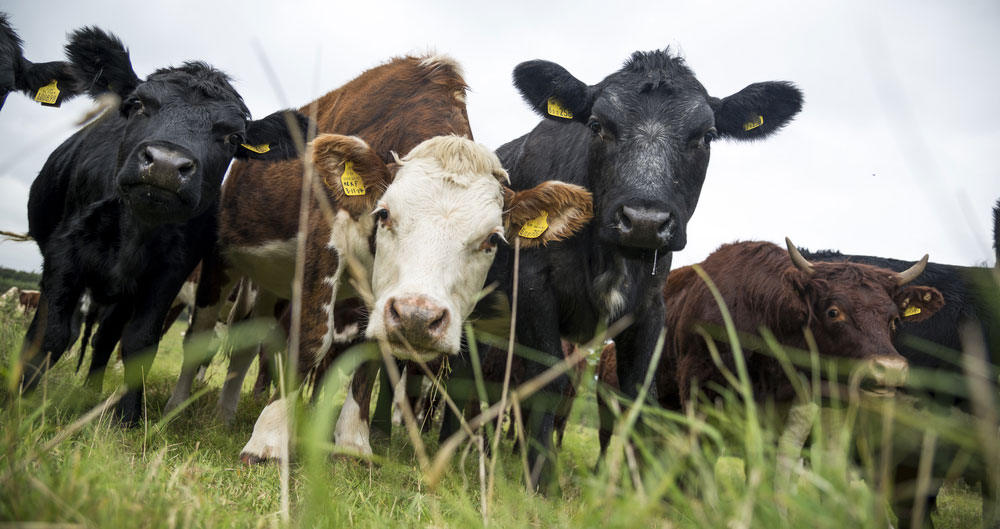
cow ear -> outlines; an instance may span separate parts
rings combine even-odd
[[[896,297],[896,301],[901,311],[904,322],[918,322],[928,319],[944,306],[945,302],[942,293],[933,287],[919,286],[909,286],[900,290]]]
[[[504,212],[503,217],[506,237],[510,242],[515,237],[520,237],[522,247],[532,247],[543,246],[550,242],[568,238],[586,225],[593,215],[593,203],[591,193],[582,187],[557,181],[546,181],[531,189],[520,191],[504,188]]]
[[[719,100],[712,98],[712,105],[715,112],[716,129],[721,137],[744,141],[764,138],[789,123],[802,108],[803,100],[802,92],[791,83],[780,81],[751,84],[737,93]]]
[[[315,168],[317,176],[332,193],[336,205],[348,211],[353,218],[357,218],[372,211],[392,179],[392,171],[364,141],[357,137],[331,134],[322,134],[315,138],[307,149]]]
[[[80,92],[85,92],[95,98],[101,94],[110,91],[124,99],[135,90],[141,81],[132,68],[129,52],[117,36],[95,27],[84,27],[71,33],[65,51]]]
[[[309,119],[301,114],[293,110],[280,110],[262,119],[249,122],[246,128],[245,137],[245,142],[238,147],[234,157],[240,159],[250,159],[275,161],[298,157],[299,153],[295,143],[305,140],[309,126]]]
[[[586,123],[590,117],[592,102],[590,87],[576,78],[560,65],[547,61],[535,60],[521,63],[514,69],[513,82],[527,103],[537,112],[544,117],[560,122],[577,121]]]
[[[79,94],[79,89],[72,73],[70,63],[61,61],[34,63],[22,58],[20,72],[15,81],[15,88],[43,105],[57,107]]]

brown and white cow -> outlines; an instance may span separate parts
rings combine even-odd
[[[756,335],[761,327],[769,329],[780,344],[802,350],[809,349],[803,329],[809,328],[820,355],[849,361],[859,375],[861,389],[871,395],[890,395],[907,380],[908,364],[891,342],[901,321],[919,321],[930,317],[945,304],[941,292],[931,287],[906,285],[923,272],[928,256],[903,273],[853,262],[808,262],[787,238],[787,251],[769,242],[742,242],[723,245],[699,264],[721,293],[737,331]],[[707,285],[690,266],[672,271],[662,292],[667,306],[665,347],[656,375],[660,405],[679,411],[689,398],[693,381],[710,393],[714,383],[725,388],[726,380],[712,358],[700,330],[711,334],[724,326],[721,311]],[[763,400],[790,401],[796,396],[785,371],[772,354],[747,353],[746,363],[754,397]],[[727,343],[719,342],[719,355],[729,371],[735,372],[733,355]],[[606,448],[609,436],[601,435],[602,454]],[[742,347],[749,352],[754,346],[745,342]]]
[[[309,154],[336,213],[331,224],[316,204],[311,208],[307,236],[299,367],[304,372],[321,361],[334,343],[354,340],[359,329],[338,334],[333,311],[347,260],[357,260],[363,271],[361,282],[371,282],[376,298],[398,286],[401,299],[415,299],[420,306],[441,305],[449,310],[450,325],[440,325],[444,335],[453,336],[452,326],[459,327],[481,287],[497,244],[514,236],[525,223],[548,211],[549,229],[531,242],[539,244],[565,237],[590,219],[591,195],[580,187],[550,182],[517,193],[502,187],[506,175],[493,152],[472,142],[464,103],[465,84],[457,64],[445,57],[400,58],[370,71],[317,101],[319,130],[349,133],[353,135],[322,134],[309,145]],[[214,263],[205,263],[194,327],[199,330],[215,309],[201,310],[222,298],[217,296],[241,276],[249,277],[259,286],[258,309],[290,295],[297,233],[302,164],[235,164],[223,189],[219,252]],[[287,435],[274,430],[286,424],[273,418],[284,413],[285,405],[277,400],[264,410],[241,458],[249,463],[282,456]],[[419,315],[419,310],[402,315],[399,327],[372,325],[367,336],[386,339],[394,329],[425,352],[457,353],[458,341],[433,343],[416,334],[405,318]],[[412,263],[441,262],[444,273],[413,287],[377,278],[400,275],[390,264],[401,258]],[[252,355],[234,355],[226,385],[240,386]],[[175,406],[188,397],[194,364],[185,361],[185,370],[170,403]],[[348,443],[363,452],[367,446],[367,433],[363,443]],[[352,402],[350,398],[344,413],[351,417]],[[377,258],[375,248],[381,247],[386,258]],[[429,289],[433,285],[445,285],[444,292]],[[226,415],[236,410],[219,405]],[[211,277],[223,277],[212,286]]]
[[[197,304],[191,330],[185,338],[185,362],[177,385],[166,407],[172,409],[187,399],[202,356],[187,338],[212,330],[227,294],[242,276],[249,276],[259,288],[255,311],[267,321],[279,299],[290,299],[297,239],[303,165],[299,159],[275,163],[234,163],[222,189],[218,250],[205,261],[198,289]],[[457,63],[445,56],[409,56],[395,59],[366,71],[351,81],[300,109],[308,115],[315,106],[317,132],[350,135],[360,139],[385,165],[394,162],[393,153],[405,153],[426,139],[443,134],[457,134],[472,138],[465,103],[466,84]],[[253,355],[235,354],[232,359],[222,395],[237,395]],[[309,221],[309,240],[330,241],[321,232],[326,222],[318,208],[313,206]],[[377,186],[370,183],[370,191],[359,197],[365,206],[352,213],[340,214],[354,219],[366,218],[374,206]],[[236,402],[219,401],[218,412],[227,421],[236,410]],[[338,193],[328,186],[329,197],[336,205]],[[331,336],[339,341],[349,341],[352,336]],[[360,228],[353,236],[368,238]],[[227,386],[235,386],[238,391],[226,391]],[[312,324],[306,314],[305,326]],[[307,253],[317,253],[313,246]]]
[[[360,199],[346,195],[336,198],[340,210],[327,238],[311,238],[307,245],[306,277],[303,283],[303,325],[301,332],[303,363],[320,361],[335,340],[334,308],[343,279],[345,255],[355,256],[366,268],[373,297],[365,337],[389,344],[395,356],[405,359],[429,360],[460,352],[462,325],[475,306],[498,245],[519,236],[523,247],[538,246],[570,236],[588,221],[592,210],[590,193],[580,187],[559,182],[545,182],[531,189],[516,192],[502,186],[507,176],[493,151],[461,136],[440,136],[424,141],[390,167],[383,164],[355,138],[323,134],[312,143],[311,152],[320,177],[326,182],[340,183],[347,163],[364,180],[366,189],[385,187],[371,214],[362,213]],[[352,389],[363,388],[361,397],[349,390],[337,424],[335,440],[340,447],[370,455],[367,406],[375,371],[370,366],[359,370]],[[281,457],[286,435],[274,431],[287,404],[277,400],[268,406],[241,456],[246,462]],[[548,226],[542,233],[523,233],[522,228],[545,210]],[[374,232],[374,242],[362,236]],[[391,183],[381,179],[391,174]]]

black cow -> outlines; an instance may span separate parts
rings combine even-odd
[[[58,106],[63,102],[77,95],[68,63],[60,61],[41,63],[34,63],[24,58],[22,41],[11,25],[7,14],[0,12],[0,109],[2,109],[7,96],[11,91],[19,91],[47,106]]]
[[[151,366],[164,318],[182,283],[216,241],[219,187],[232,158],[282,159],[295,155],[287,120],[304,131],[306,119],[296,113],[278,112],[255,122],[226,74],[202,62],[187,62],[180,66],[159,69],[141,81],[133,70],[128,52],[119,38],[94,27],[73,31],[66,49],[76,78],[87,81],[81,88],[95,98],[109,89],[122,99],[120,108],[70,137],[50,155],[32,186],[29,198],[29,233],[38,243],[43,256],[42,305],[31,323],[21,352],[25,365],[22,381],[27,389],[36,384],[46,367],[56,361],[68,347],[72,314],[85,289],[103,309],[99,335],[108,338],[95,344],[95,356],[121,339],[128,393],[118,406],[123,421],[133,424],[140,416],[142,379]]]
[[[717,137],[741,141],[762,139],[786,125],[801,109],[802,93],[788,82],[753,83],[734,95],[720,99],[710,96],[682,59],[667,50],[634,53],[621,69],[590,87],[556,63],[538,60],[522,63],[514,69],[514,83],[530,106],[546,118],[529,133],[496,150],[516,189],[526,189],[550,178],[581,185],[594,192],[595,219],[571,240],[521,252],[517,341],[556,359],[561,359],[560,337],[580,344],[592,339],[599,320],[614,321],[630,313],[636,320],[618,338],[618,371],[623,393],[634,398],[647,371],[664,318],[664,305],[660,293],[670,268],[672,252],[685,248],[687,223],[695,208],[709,162],[710,145]],[[532,408],[529,421],[531,482],[534,487],[551,476],[554,401],[542,395],[527,404]],[[486,284],[496,281],[511,295],[513,252],[508,248],[499,252]],[[548,395],[561,395],[569,379],[562,375],[547,388]],[[545,366],[529,361],[528,378],[537,375]]]
[[[924,272],[912,284],[936,288],[944,295],[945,306],[927,320],[912,322],[905,318],[894,342],[897,349],[907,360],[912,372],[909,392],[917,396],[921,405],[947,410],[954,406],[972,413],[969,391],[964,382],[966,376],[958,352],[965,350],[960,335],[962,326],[969,324],[979,327],[986,345],[990,370],[984,374],[987,381],[996,381],[1000,370],[997,366],[1000,347],[1000,286],[995,281],[991,268],[971,267],[929,263]],[[809,261],[849,261],[887,268],[898,272],[911,266],[913,262],[873,256],[847,255],[834,251],[803,252]],[[995,495],[985,474],[986,468],[982,463],[973,462],[966,470],[966,478],[972,483],[982,480],[984,527],[1000,527],[1000,507],[989,500]],[[919,464],[919,449],[907,453],[897,447],[894,455],[899,458],[895,478],[897,482],[915,481]],[[938,445],[933,476],[940,477],[952,471],[949,467],[958,454],[955,446],[942,441]],[[904,527],[909,527],[912,502],[916,498],[902,497],[894,508]],[[994,211],[994,240],[1000,236],[1000,228],[996,222],[1000,214],[1000,203]],[[941,481],[934,479],[929,494],[933,506]]]

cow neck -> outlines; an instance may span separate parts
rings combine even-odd
[[[627,314],[636,315],[645,311],[662,290],[667,278],[672,259],[672,253],[660,250],[624,248],[599,242],[593,227],[588,228],[592,249],[589,253],[592,257],[589,263],[590,295],[591,302],[601,315],[610,321],[614,321]],[[585,249],[581,248],[583,254],[588,254]]]

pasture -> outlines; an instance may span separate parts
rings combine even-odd
[[[685,416],[647,409],[644,417],[656,440],[651,445],[635,442],[639,471],[633,471],[616,436],[608,455],[609,463],[593,473],[598,451],[593,381],[587,376],[574,407],[559,462],[560,497],[549,498],[525,492],[519,455],[511,453],[509,441],[501,443],[494,475],[473,444],[461,445],[436,487],[429,487],[405,431],[398,426],[388,444],[377,444],[371,465],[333,452],[332,422],[343,399],[346,376],[334,370],[330,388],[316,405],[300,408],[294,461],[290,465],[287,514],[282,512],[280,466],[274,465],[242,466],[237,457],[264,402],[249,396],[255,368],[244,387],[241,406],[232,427],[219,425],[212,412],[225,367],[220,358],[211,366],[206,383],[189,406],[173,418],[161,414],[181,365],[181,324],[175,326],[164,339],[146,384],[146,418],[137,428],[121,429],[108,414],[85,415],[111,393],[122,377],[120,361],[109,368],[104,396],[82,390],[83,374],[76,374],[74,354],[53,368],[34,394],[23,398],[12,391],[12,372],[28,320],[7,307],[0,308],[0,362],[4,383],[0,416],[0,520],[7,522],[47,522],[37,527],[440,527],[886,527],[883,492],[875,486],[878,461],[856,466],[848,455],[847,439],[873,425],[876,446],[889,425],[889,438],[919,440],[927,434],[907,429],[931,425],[940,446],[947,442],[969,443],[975,429],[960,414],[925,416],[900,401],[887,406],[848,402],[825,407],[813,427],[814,441],[782,480],[774,409],[741,402],[738,391],[729,391],[721,402],[700,404]],[[935,528],[980,527],[979,486],[951,480],[938,501]],[[432,459],[437,449],[436,434],[421,436]],[[491,480],[494,485],[485,502],[483,492]]]

